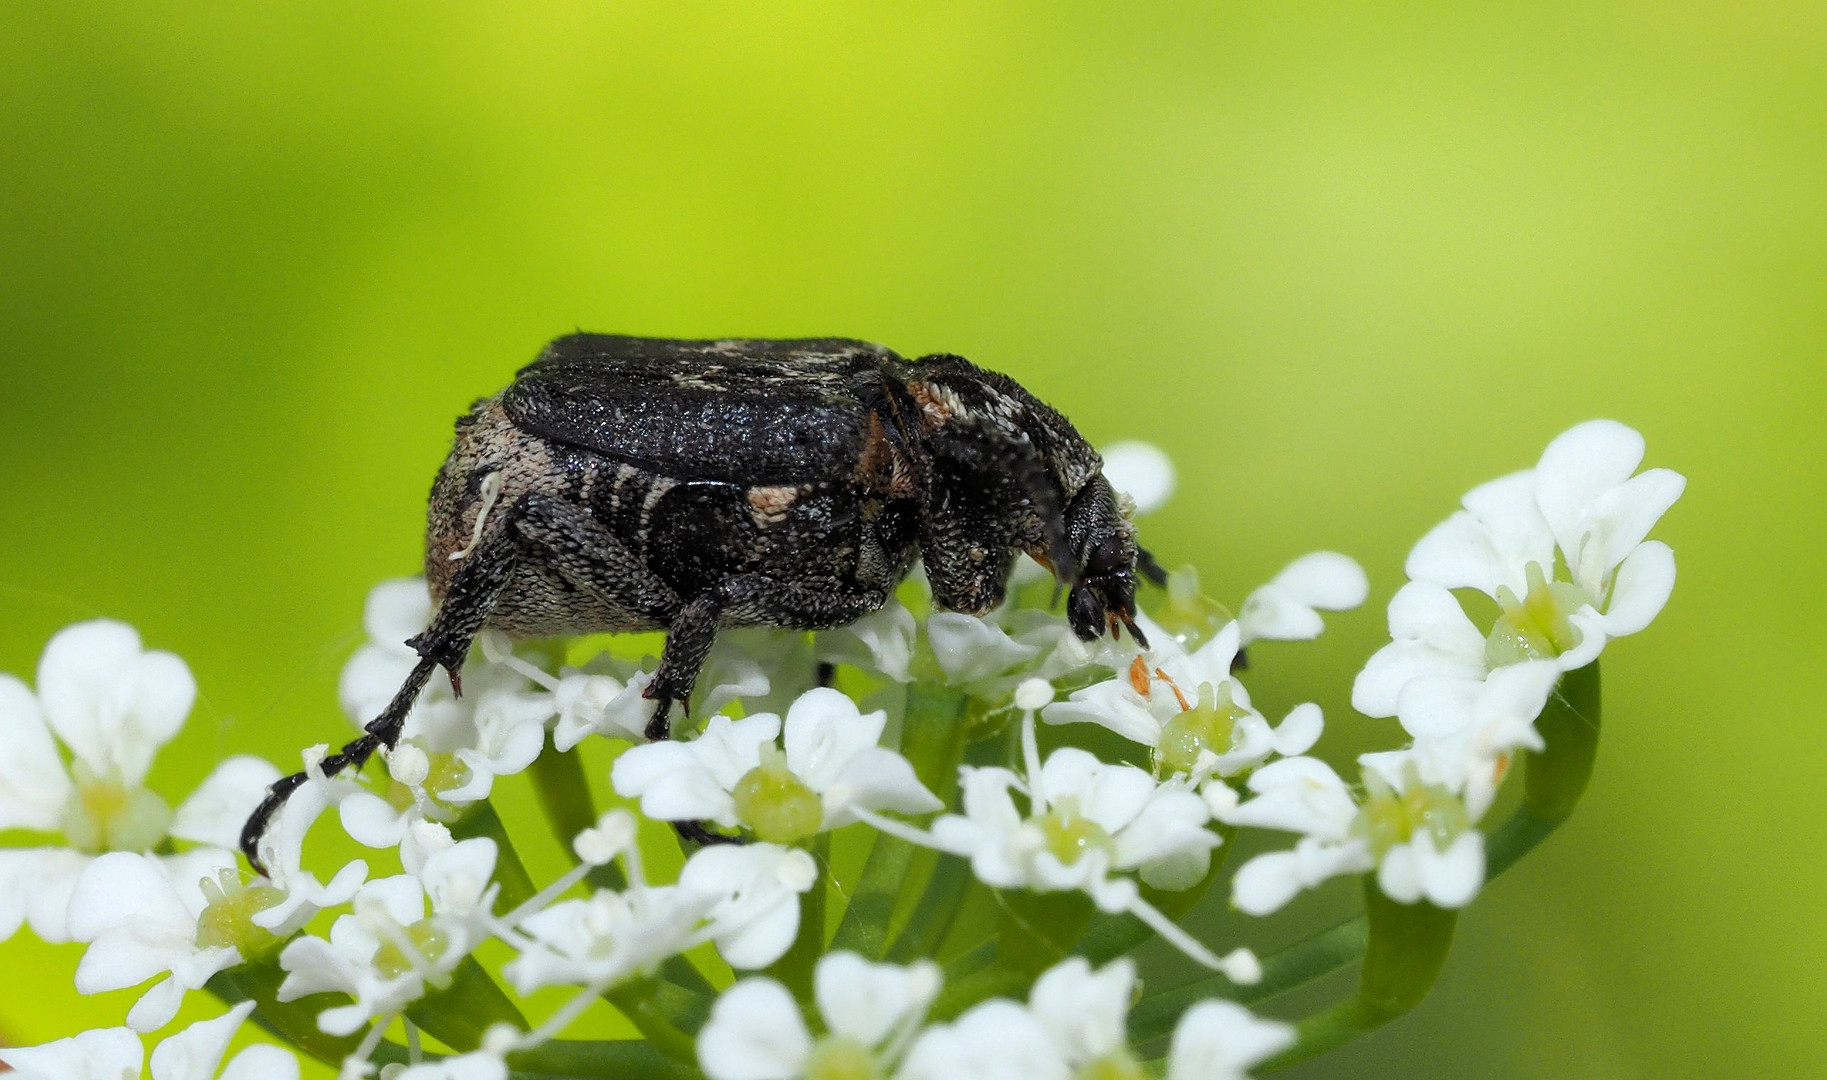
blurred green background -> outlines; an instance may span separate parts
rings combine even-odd
[[[1657,625],[1606,654],[1607,731],[1595,783],[1575,821],[1471,908],[1437,993],[1417,1012],[1351,1049],[1288,1075],[1443,1077],[1822,1075],[1827,804],[1820,796],[1827,442],[1827,7],[1773,3],[1279,4],[220,4],[0,6],[0,628],[0,669],[30,675],[45,638],[68,621],[107,613],[190,661],[203,691],[190,728],[158,761],[154,783],[180,793],[225,752],[254,751],[287,762],[302,744],[344,736],[333,688],[372,582],[417,569],[423,497],[459,410],[502,385],[549,337],[575,328],[677,336],[843,334],[917,351],[953,350],[1015,375],[1098,441],[1145,436],[1181,463],[1182,494],[1146,524],[1150,545],[1234,602],[1297,553],[1331,546],[1364,562],[1374,594],[1317,648],[1264,648],[1251,684],[1271,710],[1311,697],[1327,706],[1333,757],[1394,742],[1393,726],[1349,713],[1350,673],[1385,637],[1382,613],[1407,549],[1471,484],[1532,463],[1550,437],[1579,419],[1613,415],[1645,431],[1652,463],[1686,472],[1690,490],[1658,530],[1681,560],[1676,596]],[[125,999],[81,999],[67,986],[78,948],[0,944],[0,1035],[27,1043],[119,1021]]]

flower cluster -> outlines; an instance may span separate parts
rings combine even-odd
[[[1337,960],[1300,942],[1261,959],[1245,941],[1213,942],[1191,910],[1224,877],[1233,834],[1243,826],[1298,833],[1293,849],[1262,854],[1229,872],[1229,900],[1245,914],[1268,914],[1329,877],[1362,875],[1372,908],[1369,953],[1420,940],[1382,930],[1391,919],[1469,904],[1489,872],[1486,818],[1518,756],[1569,752],[1544,721],[1609,641],[1644,629],[1672,590],[1673,554],[1645,534],[1681,492],[1681,477],[1661,469],[1634,475],[1644,447],[1635,431],[1601,420],[1556,438],[1535,468],[1482,486],[1415,547],[1389,610],[1390,640],[1355,678],[1353,705],[1401,724],[1407,745],[1362,756],[1355,786],[1312,753],[1326,727],[1317,703],[1264,715],[1241,678],[1246,646],[1316,638],[1328,612],[1362,605],[1370,585],[1355,561],[1330,551],[1301,556],[1231,611],[1204,595],[1191,569],[1176,571],[1135,617],[1147,640],[1080,640],[1050,606],[1051,578],[1033,562],[1017,570],[1006,604],[982,616],[936,610],[918,572],[883,609],[841,630],[802,634],[753,629],[722,633],[676,741],[644,742],[654,661],[611,643],[517,643],[485,630],[456,688],[434,681],[369,775],[324,775],[324,746],[305,753],[305,778],[260,841],[266,874],[250,875],[232,851],[242,823],[280,771],[255,757],[228,758],[176,809],[144,783],[155,754],[182,726],[197,692],[186,665],[105,619],[69,627],[48,643],[34,685],[0,675],[0,830],[28,842],[0,848],[0,931],[88,944],[74,977],[83,993],[149,985],[118,1027],[0,1055],[24,1076],[138,1075],[144,1034],[166,1028],[189,992],[208,989],[233,1006],[156,1044],[149,1065],[156,1080],[215,1076],[231,1034],[256,1011],[269,1031],[354,1078],[504,1080],[511,1070],[554,1076],[701,1075],[716,1080],[929,1080],[971,1078],[1226,1080],[1307,1053],[1294,1027],[1248,1011]],[[377,585],[363,615],[369,639],[344,668],[338,697],[358,728],[385,706],[419,659],[403,642],[429,621],[433,603],[422,580]],[[535,882],[491,800],[500,779],[525,772],[570,851],[570,868]],[[1108,470],[1132,515],[1157,509],[1174,487],[1171,467],[1157,449],[1112,447]],[[1192,987],[1156,989],[1122,952],[1160,939],[1213,973]],[[220,1076],[297,1076],[291,1052],[260,1044],[229,1061]],[[640,1039],[578,1039],[587,1010],[606,1001]],[[613,742],[613,765],[593,778],[568,754],[591,736]],[[368,854],[325,861],[325,821]],[[1484,592],[1493,615],[1463,606],[1453,589]],[[1405,1001],[1425,992],[1433,968],[1411,970]]]

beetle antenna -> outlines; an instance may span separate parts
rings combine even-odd
[[[1166,586],[1168,574],[1148,549],[1138,546],[1136,550],[1136,567],[1149,582],[1158,588]]]

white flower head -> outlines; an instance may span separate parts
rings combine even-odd
[[[711,1080],[781,1080],[833,1073],[833,1069],[849,1066],[852,1071],[841,1075],[889,1075],[940,988],[939,969],[929,960],[906,967],[868,962],[853,952],[835,952],[822,957],[814,972],[815,999],[827,1033],[815,1039],[790,995],[776,980],[756,977],[741,980],[721,994],[697,1040],[700,1066]]]
[[[1486,642],[1485,666],[1493,668],[1527,659],[1553,659],[1569,671],[1594,660],[1608,640],[1643,630],[1666,603],[1676,575],[1673,554],[1666,545],[1643,537],[1682,492],[1686,480],[1668,469],[1653,469],[1633,476],[1645,450],[1641,434],[1615,421],[1597,420],[1578,425],[1551,441],[1536,468],[1483,484],[1463,497],[1463,509],[1428,533],[1411,551],[1406,568],[1410,578],[1450,588],[1473,587],[1496,599],[1502,611]]]
[[[787,951],[799,929],[800,896],[819,882],[817,866],[806,851],[770,843],[760,842],[746,845],[715,845],[698,850],[686,863],[677,880],[680,891],[706,901],[707,932],[725,961],[735,968],[751,970],[767,966]]]
[[[1240,1004],[1222,1000],[1206,1000],[1189,1007],[1177,1022],[1168,1053],[1166,1080],[1247,1080],[1247,1069],[1293,1044],[1297,1035],[1292,1025],[1256,1017]]]
[[[1343,554],[1321,551],[1300,557],[1279,572],[1271,581],[1251,593],[1243,604],[1239,618],[1242,644],[1260,640],[1309,640],[1318,636],[1324,627],[1319,610],[1341,611],[1359,607],[1368,596],[1368,579],[1359,564]]]
[[[277,993],[282,1002],[333,989],[348,992],[356,1001],[324,1010],[319,1016],[319,1027],[329,1034],[348,1035],[375,1017],[396,1013],[431,990],[446,985],[457,965],[487,936],[495,887],[490,884],[497,852],[492,840],[477,837],[425,855],[418,872],[370,881],[354,896],[354,911],[335,920],[328,940],[308,935],[293,938],[280,955],[280,965],[289,973]]]
[[[256,1005],[250,1001],[234,1006],[224,1016],[198,1022],[162,1040],[151,1054],[150,1069],[152,1080],[298,1080],[299,1066],[294,1054],[270,1044],[256,1044],[241,1051],[218,1073],[217,1069],[233,1035]],[[0,1048],[0,1061],[11,1067],[17,1080],[121,1080],[140,1076],[144,1052],[139,1037],[127,1028],[94,1029],[69,1038],[33,1047]]]
[[[1251,706],[1249,694],[1231,670],[1241,642],[1241,626],[1234,620],[1190,653],[1163,629],[1144,616],[1137,617],[1153,648],[1134,655],[1119,675],[1073,692],[1067,701],[1046,705],[1041,715],[1048,723],[1092,722],[1152,749],[1158,773],[1188,776],[1196,782],[1212,775],[1232,776],[1258,766],[1272,756],[1302,754],[1317,741],[1324,726],[1318,705],[1304,704],[1291,711],[1280,725],[1273,725]]]
[[[1459,789],[1426,780],[1412,761],[1402,764],[1388,760],[1406,753],[1365,756],[1366,798],[1360,803],[1330,766],[1314,758],[1294,757],[1271,763],[1249,777],[1248,787],[1256,796],[1223,815],[1228,823],[1304,833],[1293,850],[1265,853],[1244,864],[1233,878],[1233,903],[1248,914],[1264,915],[1280,908],[1298,892],[1338,875],[1377,869],[1380,888],[1391,898],[1407,904],[1424,898],[1441,907],[1462,907],[1474,897],[1485,876],[1483,839]],[[1385,770],[1397,765],[1393,778]]]
[[[884,711],[862,714],[850,697],[830,688],[813,688],[793,702],[784,720],[766,713],[735,720],[713,716],[702,736],[690,742],[663,741],[634,747],[617,758],[611,777],[619,795],[640,798],[644,814],[664,820],[710,820],[727,827],[746,826],[763,840],[785,844],[857,821],[857,810],[926,813],[942,808],[940,801],[919,782],[905,757],[877,745],[887,721]]]
[[[173,1019],[186,991],[200,989],[211,976],[243,961],[234,945],[216,944],[209,934],[199,932],[199,922],[209,904],[201,882],[235,882],[235,858],[225,850],[204,848],[164,861],[128,852],[108,852],[89,863],[78,879],[70,899],[68,922],[73,939],[90,943],[76,971],[76,988],[85,994],[128,988],[159,974],[167,975],[147,991],[127,1014],[127,1025],[138,1032],[158,1030]]]
[[[169,835],[212,845],[231,841],[277,771],[251,756],[226,759],[174,814],[163,798],[142,785],[156,751],[178,731],[195,698],[195,683],[183,661],[171,653],[143,650],[137,633],[128,625],[104,619],[70,625],[52,637],[39,663],[37,693],[12,676],[0,675],[0,829],[23,829],[60,834],[65,845],[0,850],[0,941],[8,938],[26,921],[44,941],[69,940],[65,917],[72,888],[94,855],[110,851],[149,852]],[[57,747],[60,741],[72,758],[67,768]]]
[[[392,1066],[382,1071],[383,1080],[507,1080],[509,1070],[502,1055],[490,1052],[486,1047],[471,1052],[451,1055],[438,1060],[400,1067]]]

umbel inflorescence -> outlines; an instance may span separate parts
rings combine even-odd
[[[187,992],[208,991],[228,1010],[159,1040],[149,1059],[155,1079],[297,1076],[299,1051],[353,1077],[708,1077],[712,1080],[1025,1078],[1218,1080],[1269,1070],[1335,1046],[1411,1008],[1428,990],[1450,945],[1456,911],[1570,814],[1589,777],[1598,734],[1600,652],[1653,620],[1673,589],[1673,553],[1645,536],[1684,485],[1668,470],[1639,471],[1643,439],[1623,424],[1595,420],[1556,438],[1535,468],[1482,485],[1414,547],[1389,612],[1390,640],[1355,677],[1353,707],[1400,723],[1407,745],[1361,756],[1352,781],[1310,753],[1324,730],[1316,704],[1269,718],[1253,707],[1237,661],[1250,641],[1317,637],[1321,611],[1360,605],[1368,584],[1354,561],[1330,552],[1301,557],[1230,614],[1181,570],[1137,617],[1151,647],[1072,634],[1039,568],[988,618],[934,610],[917,574],[887,607],[838,632],[726,632],[706,665],[684,738],[646,743],[652,661],[625,638],[518,646],[486,632],[465,670],[463,697],[437,685],[412,710],[399,745],[365,776],[312,774],[265,836],[261,877],[230,854],[242,822],[280,770],[256,757],[229,758],[177,806],[143,784],[153,757],[188,716],[196,689],[184,662],[110,620],[69,626],[47,644],[34,685],[0,676],[0,828],[39,843],[0,849],[0,931],[89,943],[74,977],[83,993],[150,985],[118,1027],[0,1053],[23,1077],[138,1076],[147,1035],[171,1025]],[[1241,941],[1210,941],[1184,923],[1206,893],[1260,916],[1340,874],[1362,878],[1364,913],[1260,958]],[[431,615],[422,581],[378,585],[364,613],[369,639],[343,670],[340,704],[359,725],[390,698],[418,657],[403,644]],[[1290,1024],[1250,1010],[1355,960],[1362,965],[1355,995]],[[1149,510],[1172,486],[1159,452],[1131,445],[1106,454],[1112,482]],[[1192,983],[1160,986],[1126,954],[1159,938],[1210,971]],[[573,869],[535,882],[512,840],[548,826],[566,841]],[[528,772],[548,822],[505,821],[489,800],[496,778]],[[1291,832],[1293,846],[1230,865],[1239,828]],[[594,788],[573,747],[597,735],[621,748]],[[259,1042],[217,1070],[235,1030],[251,1018],[291,1050]],[[697,822],[743,843],[672,846],[677,821]],[[1509,773],[1523,790],[1501,824],[1489,819]],[[336,831],[370,858],[326,859]]]

